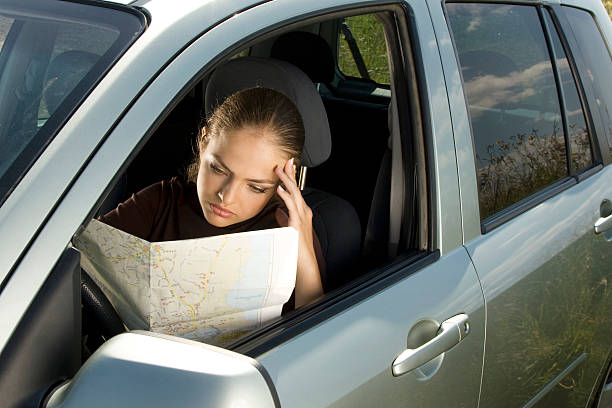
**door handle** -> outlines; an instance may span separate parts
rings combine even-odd
[[[599,218],[594,225],[595,234],[598,234],[607,231],[611,228],[612,228],[612,215],[608,215],[610,216]]]
[[[392,375],[399,376],[411,371],[421,366],[441,354],[447,351],[457,344],[469,334],[470,328],[469,316],[466,314],[460,314],[450,318],[442,323],[435,337],[419,347],[415,349],[407,349],[397,356],[392,364]]]

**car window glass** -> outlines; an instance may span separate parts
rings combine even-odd
[[[580,52],[585,59],[588,70],[583,80],[591,82],[597,95],[597,102],[604,117],[604,127],[610,149],[610,153],[612,156],[612,85],[610,81],[612,77],[612,71],[611,56],[594,19],[588,12],[570,7],[564,7],[566,14],[576,38],[578,44],[589,44],[580,48]]]
[[[120,31],[104,27],[98,27],[82,24],[63,24],[58,27],[50,61],[43,84],[43,89],[38,116],[38,127],[42,126],[63,100],[87,73],[118,37]],[[60,87],[57,82],[62,81],[65,75],[70,75],[70,81],[64,81]]]
[[[143,26],[141,19],[121,11],[66,2],[35,2],[23,6],[20,1],[17,8],[10,2],[5,2],[0,8],[0,37],[3,41],[0,56],[0,121],[3,125],[0,129],[0,142],[3,147],[0,151],[0,204],[6,199],[20,178],[99,78],[110,66],[115,59],[141,31]]]
[[[552,65],[542,27],[535,7],[497,4],[448,4],[448,12],[462,71],[472,125],[476,159],[481,220],[486,218],[568,175],[565,142],[558,97]]]
[[[570,68],[569,63],[552,19],[549,13],[544,13],[550,32],[556,60],[556,65],[559,71],[561,86],[563,91],[565,106],[565,115],[567,122],[568,137],[572,172],[579,172],[592,166],[593,161],[591,144],[584,113],[572,72]]]
[[[380,84],[390,84],[387,57],[387,53],[383,27],[372,14],[347,17],[340,26],[338,42],[338,69],[346,76],[368,79]]]

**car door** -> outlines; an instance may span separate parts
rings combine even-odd
[[[609,359],[611,329],[608,318],[612,305],[607,285],[611,275],[612,247],[609,234],[595,230],[610,214],[609,204],[612,193],[608,130],[600,125],[601,97],[595,104],[594,91],[607,96],[609,89],[593,91],[609,81],[596,73],[610,69],[609,54],[591,15],[583,10],[571,9],[571,13],[583,13],[590,19],[591,31],[577,42],[564,16],[569,11],[556,6],[550,8],[516,4],[448,3],[443,7],[436,7],[433,13],[439,38],[449,38],[448,29],[453,33],[455,50],[447,42],[443,53],[447,83],[452,85],[454,130],[458,153],[465,244],[482,282],[487,308],[487,337],[481,403],[485,406],[585,406],[595,395],[595,386],[603,381]],[[580,50],[586,42],[596,49],[598,69]]]
[[[432,127],[427,140],[432,179],[431,189],[437,197],[432,204],[436,222],[430,226],[436,237],[432,252],[419,253],[416,258],[405,255],[371,273],[354,285],[330,297],[307,314],[287,321],[237,349],[257,359],[269,372],[283,406],[369,406],[376,405],[399,406],[474,406],[478,404],[484,321],[483,300],[477,276],[465,249],[460,246],[460,220],[454,152],[446,92],[442,84],[438,49],[431,41],[433,33],[427,8],[419,2],[407,2],[396,8],[387,7],[401,23],[410,28],[411,37],[402,36],[403,53],[413,49],[418,50],[419,67],[410,67],[419,71],[422,96],[427,99],[426,120]],[[393,362],[407,348],[415,349],[432,338],[431,346],[436,343],[435,335],[444,321],[462,314],[470,316],[469,335],[454,348],[417,369],[395,377],[392,370]],[[309,12],[324,13],[325,8],[315,2],[308,5]],[[277,2],[275,8],[277,17],[283,13],[289,3]],[[335,2],[325,7],[351,7],[345,2]],[[405,120],[406,105],[398,108],[400,120]],[[346,12],[358,14],[360,10],[354,7]],[[399,65],[411,64],[408,57]]]

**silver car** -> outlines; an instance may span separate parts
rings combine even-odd
[[[191,1],[138,0],[129,4],[94,1],[2,0],[0,8],[0,407],[119,407],[138,406],[285,407],[354,406],[611,407],[612,276],[612,24],[600,0],[448,1],[429,0]],[[190,161],[192,141],[202,116],[209,76],[235,59],[283,60],[301,69],[317,89],[324,107],[312,120],[329,128],[330,138],[306,142],[323,153],[309,165],[303,194],[314,213],[314,225],[327,261],[323,299],[284,315],[225,349],[146,331],[127,331],[106,298],[89,285],[70,241],[93,219],[150,183],[175,175]]]

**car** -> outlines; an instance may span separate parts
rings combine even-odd
[[[0,407],[155,406],[353,407],[357,406],[612,407],[612,295],[612,58],[612,24],[600,0],[437,1],[433,0],[209,0],[187,1],[139,0],[123,3],[98,1],[4,0],[0,3],[0,306]],[[177,174],[190,159],[211,75],[239,61],[281,61],[305,73],[323,103],[312,122],[330,129],[331,154],[324,139],[306,141],[327,152],[307,168],[303,194],[314,214],[313,222],[327,261],[323,298],[280,317],[224,348],[143,330],[126,330],[107,300],[80,269],[81,254],[70,242],[95,218],[145,186]]]

